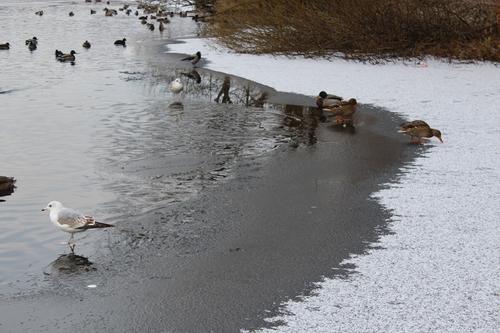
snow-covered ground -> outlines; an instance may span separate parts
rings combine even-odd
[[[412,165],[405,168],[397,183],[388,184],[388,188],[372,195],[392,212],[391,235],[383,236],[379,245],[383,248],[345,261],[356,265],[356,273],[346,280],[328,279],[319,284],[317,295],[306,298],[303,302],[289,301],[284,307],[291,314],[269,320],[283,320],[286,324],[277,328],[280,332],[498,332],[500,319],[500,67],[489,63],[477,64],[453,64],[436,60],[406,63],[400,62],[378,65],[349,62],[340,59],[326,60],[233,54],[221,48],[214,48],[212,40],[190,39],[184,44],[170,45],[170,52],[193,53],[199,49],[209,62],[206,67],[244,77],[273,87],[279,90],[315,95],[321,90],[380,106],[411,119],[423,119],[443,133],[444,145],[433,138],[428,144],[431,148]]]

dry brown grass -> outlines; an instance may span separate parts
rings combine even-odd
[[[215,14],[208,29],[208,33],[219,38],[225,45],[239,52],[252,53],[266,53],[316,55],[328,55],[338,51],[354,57],[387,56],[419,56],[428,54],[461,59],[480,59],[500,61],[500,41],[496,14],[496,10],[500,10],[500,1],[496,0],[497,6],[491,1],[453,0],[318,0],[314,1],[298,0],[215,0]]]

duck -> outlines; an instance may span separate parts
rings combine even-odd
[[[147,26],[149,30],[154,31],[154,24],[150,23],[147,23]]]
[[[3,195],[8,195],[12,193],[15,187],[15,185],[16,179],[12,177],[0,176],[0,197],[3,193]]]
[[[183,61],[189,61],[194,65],[195,65],[200,61],[201,57],[201,52],[199,51],[194,54],[190,56],[186,57],[180,60]]]
[[[121,45],[125,47],[126,45],[126,38],[121,39],[123,40],[116,40],[114,43],[114,45]]]
[[[70,50],[72,51],[68,54],[65,54],[59,51],[61,53],[57,56],[57,60],[61,62],[71,62],[75,61],[76,58],[75,57],[76,52],[74,50]],[[57,50],[56,51],[57,53]]]
[[[430,138],[435,137],[440,140],[441,143],[444,143],[441,137],[441,133],[439,130],[431,128],[425,121],[421,120],[413,120],[415,121],[406,122],[400,125],[400,130],[397,132],[403,133],[410,136],[411,139],[410,143],[422,144],[422,138]]]
[[[341,101],[336,105],[324,108],[322,110],[330,112],[331,114],[335,116],[335,120],[337,125],[348,126],[353,126],[353,116],[356,111],[357,107],[357,101],[355,98],[351,98],[346,101]]]
[[[327,94],[325,91],[321,91],[316,98],[316,104],[318,108],[322,109],[340,105],[340,103],[343,99],[342,97],[335,95],[331,94]]]
[[[43,16],[44,13],[42,9],[41,11],[39,11],[35,12],[35,15],[42,16]]]
[[[163,22],[160,22],[159,24],[159,28],[158,28],[160,32],[163,32],[164,30],[164,26]]]
[[[25,45],[29,45],[31,43],[35,44],[36,46],[38,42],[37,36],[36,38],[35,35],[32,39],[28,39],[25,41]]]
[[[87,49],[91,48],[91,44],[86,40],[82,45],[83,47]]]
[[[37,49],[37,43],[33,41],[31,41],[28,43],[28,47],[30,51],[33,51]]]
[[[136,16],[140,15],[138,14],[140,13],[136,10],[134,14]]]
[[[90,9],[90,13],[91,15],[96,14],[96,10]]]
[[[69,12],[69,16],[72,17],[74,16],[74,14],[71,10],[71,12]]]
[[[10,44],[7,42],[8,43],[0,44],[0,50],[9,50],[10,48]]]
[[[170,88],[171,92],[175,93],[176,94],[180,93],[183,89],[183,85],[180,79],[178,78],[175,79],[175,80],[170,83]]]
[[[63,55],[63,52],[59,50],[56,49],[55,52],[55,57],[57,58],[62,55]]]

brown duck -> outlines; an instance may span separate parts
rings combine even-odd
[[[353,126],[353,116],[356,111],[357,107],[357,100],[353,98],[346,101],[341,101],[336,105],[328,107],[322,109],[329,112],[335,116],[335,120],[337,125],[346,125]]]
[[[413,121],[407,122],[400,125],[400,129],[399,132],[411,136],[411,143],[415,143],[420,144],[422,143],[422,138],[429,138],[433,137],[433,136],[437,138],[443,143],[441,136],[441,132],[439,130],[431,128],[425,121],[419,120],[415,120]]]
[[[9,195],[13,192],[16,186],[15,185],[16,180],[13,178],[12,177],[0,176],[0,196],[4,196]]]

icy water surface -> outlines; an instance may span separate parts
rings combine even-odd
[[[0,155],[0,174],[17,178],[17,190],[0,204],[0,292],[14,279],[24,279],[31,274],[37,274],[66,248],[60,243],[66,241],[68,235],[56,230],[41,210],[50,200],[58,200],[68,206],[96,216],[101,220],[119,225],[121,219],[136,216],[186,199],[202,190],[232,176],[230,167],[240,159],[258,157],[290,138],[282,127],[292,129],[296,116],[286,117],[281,106],[272,112],[259,108],[261,93],[249,84],[201,69],[196,73],[176,59],[164,54],[166,39],[188,36],[197,30],[196,24],[190,19],[174,18],[162,36],[158,31],[150,32],[133,15],[129,17],[120,12],[117,17],[104,17],[101,4],[90,4],[60,1],[32,2],[3,1],[0,5],[0,43],[10,42],[11,50],[0,50]],[[54,61],[54,49],[77,52],[75,65]],[[172,96],[167,87],[174,77],[181,77],[186,87],[182,96]],[[213,101],[220,91],[219,102],[225,97],[223,86],[230,84],[232,104],[218,104]],[[303,134],[304,128],[300,126],[291,134],[312,143],[314,134]],[[39,40],[38,48],[30,53],[23,41],[34,36]],[[88,232],[78,244],[84,252],[96,234]],[[113,42],[124,37],[129,41],[126,48],[114,46]],[[88,51],[80,46],[86,39],[93,45]],[[44,16],[33,15],[36,10],[44,10]],[[90,15],[90,8],[97,9],[97,15]],[[75,17],[69,17],[68,11],[74,11]],[[119,8],[119,3],[113,3],[111,8]]]

